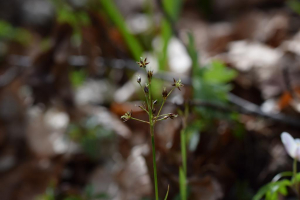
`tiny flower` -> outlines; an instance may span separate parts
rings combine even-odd
[[[181,79],[180,79],[177,81],[173,78],[174,83],[171,85],[174,86],[180,90],[181,91],[180,87],[185,86],[181,83]]]
[[[142,76],[138,75],[137,80],[137,81],[140,85],[141,81],[141,77]]]
[[[128,111],[129,112],[126,112],[122,117],[121,115],[121,119],[124,121],[122,122],[125,122],[131,119],[131,117],[132,113]]]
[[[153,75],[153,71],[149,70],[147,73],[148,79],[150,83]]]
[[[146,57],[143,61],[142,57],[141,57],[139,62],[137,62],[137,65],[138,63],[141,68],[146,68],[146,66],[150,63],[148,62],[147,64],[147,59]]]
[[[167,116],[169,117],[167,118],[173,119],[177,117],[178,115],[171,113],[170,112]]]
[[[285,132],[284,131],[281,135],[281,139],[284,146],[286,150],[289,155],[290,156],[295,159],[299,161],[300,161],[300,139],[294,139],[289,133]]]
[[[144,87],[144,91],[147,95],[149,93],[149,89],[147,85]]]
[[[167,90],[165,89],[167,88],[164,88],[162,94],[163,98],[167,98],[168,94]]]

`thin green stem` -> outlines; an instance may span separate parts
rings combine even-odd
[[[187,176],[187,153],[186,140],[187,140],[186,136],[187,124],[187,120],[189,113],[189,109],[188,104],[185,104],[185,107],[183,119],[183,128],[180,135],[181,135],[181,151],[182,161],[183,175],[182,179],[185,180],[180,189],[181,190],[180,192],[182,196],[182,200],[186,200],[187,198],[186,192],[187,190],[187,182],[186,184]]]
[[[175,88],[176,87],[173,87],[168,94],[167,97],[170,95]]]
[[[143,110],[149,115],[149,113],[144,107],[140,106],[138,107],[141,108]],[[147,104],[147,106],[148,106],[148,105]]]
[[[181,151],[182,161],[183,169],[185,177],[187,176],[187,159],[186,144],[186,137],[185,130],[184,128],[181,132]]]
[[[155,122],[161,121],[166,119],[164,118],[160,118],[162,119],[156,119]]]
[[[299,189],[297,179],[297,159],[295,158],[294,160],[293,167],[294,181],[296,193],[299,198]]]
[[[169,115],[171,113],[166,113],[168,114],[164,114],[154,117],[154,119],[158,119],[157,118]]]
[[[159,110],[157,115],[155,119],[155,123],[157,121],[157,117],[158,118],[161,111],[166,100],[167,99],[164,99]]]
[[[151,83],[150,81],[148,86],[149,90],[149,101],[147,101],[149,113],[148,112],[149,117],[150,127],[150,132],[152,144],[152,149],[153,165],[154,183],[155,195],[155,199],[158,200],[159,200],[158,193],[158,184],[157,175],[156,158],[156,150],[155,145],[154,130],[154,126],[155,122],[154,124],[153,119],[152,105],[151,96]],[[147,74],[147,71],[146,72]]]
[[[149,124],[149,122],[135,118],[131,117],[131,119],[145,123]]]
[[[154,180],[155,192],[155,199],[158,200],[159,200],[158,193],[158,185],[157,176],[156,159],[156,154],[155,143],[154,132],[154,128],[153,124],[151,125],[150,126],[150,131],[151,135],[152,147],[153,165]]]

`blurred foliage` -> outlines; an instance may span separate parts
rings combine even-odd
[[[290,187],[292,184],[290,180],[285,180],[287,179],[275,182],[272,182],[262,187],[258,192],[253,198],[253,200],[261,200],[265,195],[265,199],[268,200],[278,200],[280,195],[286,196],[288,193],[287,187]]]
[[[30,41],[32,36],[31,36],[30,32],[22,28],[18,28],[13,26],[9,23],[5,21],[1,20],[0,21],[0,41],[12,41],[17,42],[23,45],[28,45]]]
[[[143,53],[143,49],[139,42],[129,31],[127,27],[127,25],[123,17],[115,5],[113,1],[101,0],[99,0],[103,9],[103,10],[110,19],[117,27],[118,29],[121,33],[125,42],[128,46],[128,47],[132,54],[135,60],[138,60],[142,54]]]
[[[114,136],[113,131],[106,129],[100,125],[99,124],[97,117],[91,117],[79,124],[70,124],[68,128],[68,134],[71,139],[79,143],[83,149],[85,153],[93,159],[98,159],[101,154],[100,153],[103,148],[101,145],[108,141],[113,141],[115,138],[115,134]]]
[[[193,99],[198,100],[214,103],[220,105],[228,105],[228,99],[227,94],[232,88],[229,82],[233,80],[236,76],[237,72],[227,67],[219,61],[213,61],[205,66],[201,67],[198,60],[198,55],[196,49],[194,45],[195,44],[193,36],[189,33],[189,41],[188,50],[192,60],[192,77],[193,95]],[[204,117],[208,119],[218,117],[219,113],[207,108],[196,108],[196,111],[200,113]]]
[[[94,188],[92,185],[87,185],[84,189],[83,194],[81,195],[69,195],[66,197],[62,199],[64,200],[106,200],[110,199],[108,195],[105,193],[95,193]],[[55,194],[55,188],[52,183],[52,185],[47,188],[45,194],[42,195],[36,198],[36,200],[53,200],[57,199],[56,195]]]
[[[73,34],[71,40],[75,46],[77,46],[81,44],[82,36],[81,29],[83,26],[87,26],[90,25],[90,20],[89,16],[86,11],[82,10],[75,9],[65,1],[63,0],[52,0],[53,3],[56,9],[57,15],[57,21],[60,23],[66,23],[70,25],[73,29]]]
[[[300,15],[300,2],[297,0],[289,0],[288,2],[287,0],[287,5],[295,12]]]
[[[87,74],[85,70],[83,69],[79,69],[81,70],[74,70],[70,72],[69,77],[70,80],[72,84],[75,88],[81,86],[85,80],[87,76]]]
[[[172,21],[171,23],[176,23],[176,22],[179,18],[182,6],[182,0],[163,0],[162,3],[165,11],[170,18],[171,19],[165,19],[167,18],[162,19],[161,24],[161,37],[162,47],[161,51],[157,52],[157,54],[159,62],[159,69],[162,70],[166,70],[167,62],[167,51],[169,42],[173,34],[172,26],[169,20],[173,20]]]

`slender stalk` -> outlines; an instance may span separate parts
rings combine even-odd
[[[145,123],[149,124],[149,122],[135,118],[131,117],[131,119]]]
[[[158,200],[159,200],[158,195],[158,185],[157,176],[156,159],[156,151],[155,146],[154,129],[154,125],[152,125],[154,124],[150,125],[150,131],[151,135],[152,147],[153,165],[154,180],[155,192],[155,199]]]
[[[155,146],[154,129],[154,124],[155,124],[153,120],[152,104],[151,95],[151,83],[149,80],[149,87],[148,85],[149,91],[149,101],[147,101],[149,113],[150,131],[152,145],[152,149],[153,165],[154,183],[155,195],[155,199],[158,200],[159,200],[158,191],[158,184],[157,175],[156,158],[156,150]]]
[[[161,105],[161,106],[156,117],[156,119],[155,122],[159,116],[160,113],[164,104],[166,100],[164,99],[162,104]]]
[[[183,128],[181,132],[181,151],[182,161],[183,175],[182,180],[183,178],[184,182],[180,189],[180,192],[182,196],[182,200],[186,200],[187,198],[187,193],[186,195],[187,187],[187,181],[186,183],[187,177],[187,157],[186,136],[187,124],[187,120],[189,113],[189,109],[188,104],[185,104],[185,107],[183,119]]]
[[[159,120],[156,119],[158,118],[161,111],[166,101],[167,97],[171,94],[174,89],[173,87],[170,92],[168,94],[166,98],[164,98],[163,103],[162,103],[157,115],[155,119],[155,124],[158,120],[159,122],[161,119]]]
[[[139,107],[143,110],[149,115],[149,113],[146,109],[141,106]],[[148,106],[148,105],[147,104],[147,106]]]
[[[186,145],[186,137],[185,130],[184,128],[181,132],[181,151],[182,161],[183,169],[185,177],[187,176],[187,160]]]
[[[166,116],[170,114],[171,113],[166,113],[168,114],[164,114],[154,117],[154,119],[158,119],[160,117]]]
[[[164,118],[162,118],[155,121],[156,122],[161,121],[166,119]]]
[[[293,167],[294,181],[296,193],[299,198],[299,191],[297,179],[297,162],[296,157],[294,160]]]

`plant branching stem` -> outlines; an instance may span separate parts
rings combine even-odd
[[[161,121],[166,119],[164,118],[160,118],[162,119],[156,119],[155,122]]]
[[[149,113],[146,109],[141,106],[140,108],[143,110],[149,115]],[[147,106],[148,106],[148,105],[147,104]]]
[[[152,147],[153,166],[154,181],[155,197],[156,200],[159,200],[158,191],[158,184],[157,175],[156,158],[156,150],[155,146],[154,129],[154,124],[155,124],[153,120],[152,104],[151,95],[151,82],[149,82],[149,101],[147,100],[147,96],[146,94],[146,99],[148,107],[149,112],[148,113],[149,117],[150,131]]]
[[[131,119],[145,123],[149,124],[149,122],[135,118],[131,117]]]
[[[157,120],[159,116],[160,118],[160,113],[166,101],[167,97],[171,94],[174,89],[174,86],[168,94],[166,98],[164,98],[163,103],[162,103],[157,115],[155,118],[155,122],[154,122],[155,124],[158,120],[159,121],[164,119]]]

